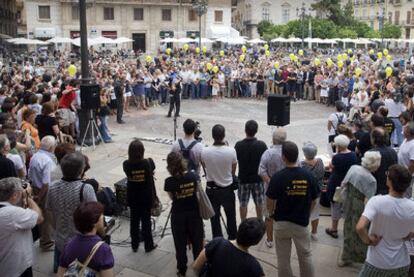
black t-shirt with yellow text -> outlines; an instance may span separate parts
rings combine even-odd
[[[286,168],[278,172],[272,176],[266,195],[271,199],[276,200],[276,209],[273,217],[275,221],[288,221],[306,227],[309,223],[311,202],[317,198],[318,194],[318,189],[317,182],[311,173],[307,170],[302,168],[295,167],[293,168]]]
[[[151,207],[153,199],[153,178],[152,174],[155,169],[155,165],[152,159],[146,159],[136,162],[131,162],[128,160],[124,161],[123,165],[123,169],[128,179],[127,184],[127,200],[129,206]]]
[[[198,213],[199,209],[196,194],[196,189],[198,176],[191,172],[187,172],[184,176],[180,177],[168,177],[165,181],[164,191],[169,192],[173,195],[172,213],[176,213],[190,211],[194,211]]]

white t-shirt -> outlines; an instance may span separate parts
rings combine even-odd
[[[377,246],[369,246],[367,254],[366,262],[380,269],[396,269],[410,265],[410,260],[407,249],[403,239],[410,233],[414,231],[414,201],[404,198],[396,198],[389,195],[379,195],[371,198],[367,203],[362,215],[366,217],[371,222],[369,234],[375,234],[383,237]]]
[[[408,168],[411,160],[414,160],[414,140],[407,141],[406,138],[401,145],[398,152],[398,162],[399,164],[404,166],[404,167]]]
[[[26,168],[24,164],[21,156],[17,154],[9,154],[11,153],[7,154],[7,158],[11,160],[13,162],[16,172],[16,173],[21,170],[23,169],[26,176]]]
[[[207,181],[215,181],[216,185],[222,187],[226,187],[232,184],[233,180],[232,173],[232,165],[237,163],[237,157],[235,149],[231,147],[227,146],[216,146],[212,146],[204,148],[201,154],[201,159],[205,166],[206,173],[206,177]]]
[[[337,128],[337,126],[340,118],[341,119],[342,117],[342,122],[345,123],[346,123],[347,119],[347,117],[345,113],[339,112],[335,112],[337,113],[333,113],[329,116],[328,121],[331,121],[333,126],[329,131],[329,136],[334,135],[335,135],[335,131]]]
[[[399,117],[401,113],[405,111],[406,109],[404,104],[400,102],[397,102],[397,103],[392,99],[385,99],[384,103],[386,108],[388,109],[388,117]]]

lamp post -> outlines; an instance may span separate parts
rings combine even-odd
[[[384,33],[385,15],[385,4],[383,0],[382,5],[382,13],[378,13],[378,17],[379,25],[381,36],[381,47],[384,48]]]
[[[302,2],[302,7],[300,8],[296,8],[297,15],[298,15],[301,21],[302,41],[301,44],[302,50],[304,47],[304,22],[306,15],[306,11],[305,4],[306,3]]]
[[[192,7],[193,9],[197,14],[199,18],[199,47],[201,50],[201,17],[207,12],[208,4],[208,0],[193,0],[192,3]]]
[[[79,0],[80,24],[80,31],[81,53],[81,68],[82,80],[82,84],[85,85],[89,84],[89,55],[88,50],[87,31],[86,10],[86,1],[84,0]]]

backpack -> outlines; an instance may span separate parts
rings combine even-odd
[[[184,158],[187,162],[187,167],[189,171],[196,171],[197,169],[197,167],[194,161],[194,160],[191,159],[191,149],[199,142],[197,141],[193,141],[186,149],[182,140],[183,139],[179,139],[178,141],[180,148],[180,150]]]
[[[104,215],[107,216],[111,216],[119,214],[119,213],[121,209],[118,204],[117,201],[116,196],[112,189],[108,187],[105,187],[97,193],[97,199],[104,207]]]
[[[102,241],[98,241],[92,249],[89,255],[83,264],[77,259],[74,260],[68,267],[65,272],[63,276],[66,277],[94,277],[98,275],[95,271],[87,267],[92,259],[99,248],[104,242]]]
[[[340,125],[344,125],[345,124],[344,120],[344,116],[343,114],[340,116],[339,117],[337,113],[335,113],[336,118],[337,116],[338,122],[335,129],[335,134],[338,135],[338,134],[337,130]]]

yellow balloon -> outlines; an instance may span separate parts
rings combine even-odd
[[[389,62],[390,61],[392,60],[392,56],[391,55],[387,55],[386,58]]]
[[[339,60],[337,63],[338,67],[341,68],[345,65],[344,64],[342,60]]]
[[[277,69],[279,69],[280,65],[279,62],[275,62],[274,64],[274,68]]]
[[[358,68],[355,69],[355,73],[358,78],[362,73],[362,69],[358,67]]]
[[[304,52],[301,48],[298,52],[299,55],[302,56],[304,55]]]
[[[213,66],[211,63],[207,63],[207,65],[206,66],[209,71],[212,70]]]
[[[200,52],[200,48],[198,47],[196,47],[195,51],[198,55]]]
[[[214,66],[212,70],[214,73],[218,73],[219,71],[219,70],[218,66]]]
[[[331,58],[328,58],[326,62],[327,62],[328,66],[332,66],[333,62]]]
[[[389,66],[385,69],[386,75],[387,78],[391,76],[393,72],[393,69]]]
[[[152,57],[149,55],[146,56],[146,61],[147,63],[151,63],[152,61]]]
[[[184,44],[183,47],[183,48],[186,52],[189,48],[189,45],[188,44]]]
[[[373,55],[375,52],[372,48],[369,52],[370,55]]]
[[[348,49],[348,54],[352,54],[353,53],[352,49]]]
[[[77,71],[77,69],[75,65],[71,64],[68,68],[67,70],[70,76],[73,77],[74,77]]]
[[[383,55],[386,56],[388,55],[389,51],[386,49],[383,50]]]
[[[247,51],[247,47],[246,46],[242,46],[241,51],[242,49],[243,54],[244,53]]]
[[[271,53],[269,52],[271,51],[267,50],[265,52],[266,57],[269,57]]]
[[[314,60],[314,64],[317,66],[319,66],[321,62],[319,58],[315,58]]]
[[[165,51],[166,54],[169,55],[171,54],[171,48],[167,48]]]
[[[245,56],[243,53],[241,56],[240,54],[239,61],[242,62],[245,60]]]
[[[293,60],[294,62],[298,62],[298,57],[295,55],[294,54]]]
[[[337,61],[341,61],[342,59],[342,55],[340,54],[338,54],[337,59]]]
[[[205,54],[207,51],[207,47],[205,46],[202,47],[202,52]]]
[[[264,47],[265,50],[268,50],[269,49],[269,45],[267,44],[265,44]]]
[[[346,53],[343,53],[342,55],[342,59],[345,60],[347,60],[348,56]]]
[[[295,56],[292,52],[289,56],[290,60],[293,61],[294,61],[295,57]]]
[[[225,54],[224,50],[220,50],[220,52],[219,53],[222,58]]]
[[[383,54],[382,52],[378,52],[377,55],[377,56],[380,60],[381,58],[382,60]]]

